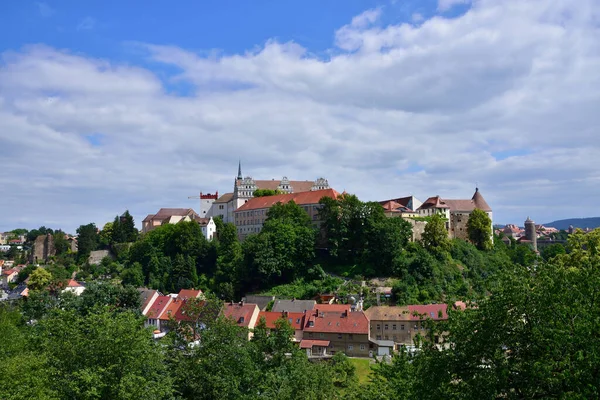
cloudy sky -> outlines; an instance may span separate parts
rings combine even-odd
[[[0,16],[0,231],[44,225],[73,232],[78,225],[93,222],[100,226],[128,208],[138,221],[162,207],[198,207],[189,197],[204,191],[230,192],[240,158],[244,174],[259,179],[282,178],[312,180],[323,175],[338,192],[345,190],[369,201],[413,194],[422,200],[437,194],[449,198],[470,198],[477,184],[494,211],[496,223],[521,223],[529,215],[538,222],[600,215],[600,2],[596,0],[371,0],[235,1],[229,0],[158,2],[131,0],[2,1]]]

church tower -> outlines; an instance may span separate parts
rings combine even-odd
[[[525,230],[525,235],[527,240],[531,241],[534,251],[537,251],[537,235],[536,231],[535,222],[528,217],[524,224]]]

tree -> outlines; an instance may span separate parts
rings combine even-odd
[[[469,239],[479,250],[488,250],[492,248],[492,242],[491,238],[492,234],[492,223],[490,218],[487,213],[479,209],[474,209],[470,215],[467,224],[467,230]]]
[[[80,263],[86,261],[89,256],[91,251],[95,251],[97,249],[99,241],[99,237],[97,228],[94,222],[86,225],[82,225],[77,229],[78,239],[78,259]]]
[[[65,233],[59,230],[58,230],[54,233],[53,238],[54,242],[54,246],[56,253],[57,256],[60,256],[68,252],[70,248],[70,244],[66,238]]]
[[[122,284],[125,285],[129,285],[135,287],[140,287],[144,285],[144,277],[141,265],[136,262],[129,268],[124,269],[121,274]]]
[[[253,197],[261,197],[277,195],[278,194],[282,194],[283,192],[277,189],[258,189],[253,192]]]
[[[546,246],[541,249],[541,256],[544,260],[545,261],[549,261],[553,258],[561,254],[566,254],[566,250],[564,245],[560,243],[555,243],[550,245]]]
[[[29,277],[28,288],[31,290],[42,290],[46,288],[52,280],[52,274],[43,268],[38,267],[31,273]]]
[[[103,227],[99,235],[100,235],[99,241],[100,243],[103,247],[107,247],[113,243],[113,236],[114,232],[113,227],[113,222],[107,222]]]
[[[443,251],[447,251],[450,245],[447,231],[445,225],[446,220],[440,214],[434,214],[428,220],[423,232],[421,240],[422,244],[427,250],[435,252]]]
[[[120,218],[121,230],[124,236],[125,242],[133,242],[137,239],[139,232],[135,227],[135,223],[133,218],[127,209],[124,214]]]

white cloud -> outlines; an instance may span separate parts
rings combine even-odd
[[[463,4],[469,4],[473,1],[471,0],[438,0],[438,10],[444,12],[442,11],[446,11],[450,9],[456,5]]]
[[[47,224],[70,229],[90,221],[102,224],[128,207],[138,220],[160,207],[197,205],[186,197],[200,191],[229,191],[241,156],[244,172],[258,178],[314,179],[324,175],[336,189],[354,192],[364,199],[380,199],[411,194],[421,198],[437,194],[448,197],[469,197],[477,181],[500,222],[518,222],[530,214],[539,223],[562,217],[597,215],[600,174],[594,163],[600,154],[595,137],[600,125],[600,46],[598,42],[600,6],[596,1],[479,1],[464,15],[454,19],[435,17],[418,24],[377,25],[382,10],[368,11],[338,30],[329,58],[317,58],[299,44],[268,41],[263,47],[243,54],[202,56],[181,48],[152,45],[144,46],[153,62],[173,64],[183,72],[173,80],[193,86],[195,93],[187,97],[171,94],[151,70],[39,46],[3,54],[0,77],[0,158],[5,162],[0,185],[10,189],[0,200],[0,229]],[[101,135],[101,144],[90,143],[85,137]]]

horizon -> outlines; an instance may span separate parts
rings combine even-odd
[[[415,195],[421,201],[436,195],[449,199],[468,199],[478,186],[493,211],[495,223],[520,225],[529,215],[539,225],[570,218],[595,218],[600,174],[593,161],[600,153],[593,134],[600,123],[600,49],[595,39],[600,35],[600,2],[590,0],[571,2],[500,0],[347,1],[343,4],[308,1],[297,4],[180,1],[177,7],[141,2],[16,1],[0,6],[0,158],[4,161],[0,181],[0,232],[44,226],[74,233],[77,227],[93,222],[100,228],[128,209],[140,228],[143,218],[161,208],[198,208],[198,201],[187,198],[203,192],[230,193],[240,158],[244,175],[259,179],[313,180],[323,176],[334,190],[356,194],[364,202]],[[562,206],[566,199],[575,200],[577,207]]]

